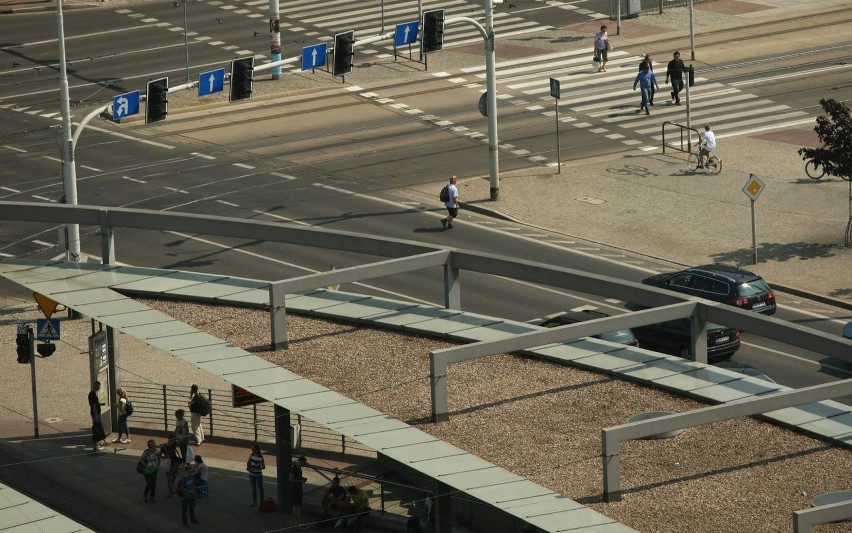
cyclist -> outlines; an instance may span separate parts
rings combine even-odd
[[[716,147],[715,133],[711,130],[711,126],[709,123],[704,126],[705,131],[699,134],[699,141],[697,146],[699,149],[699,155],[698,168],[703,168],[705,160],[705,157],[709,158],[710,154]]]

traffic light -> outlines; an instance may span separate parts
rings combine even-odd
[[[254,57],[252,56],[232,60],[231,66],[229,102],[233,102],[248,99],[252,97]]]
[[[17,362],[24,364],[29,364],[33,357],[31,337],[32,333],[32,329],[25,325],[23,330],[19,327],[16,339],[17,347]]]
[[[37,345],[37,350],[39,354],[43,357],[49,357],[54,353],[56,349],[56,345],[48,341]]]
[[[150,124],[165,120],[168,114],[168,77],[158,79],[147,82],[145,123]]]
[[[690,87],[694,86],[694,68],[691,64],[688,68],[688,86]]]
[[[421,48],[424,54],[442,50],[443,46],[444,22],[444,9],[438,9],[429,11],[423,13],[423,26]]]
[[[354,48],[355,42],[354,31],[347,32],[336,34],[334,38],[334,44],[333,51],[334,57],[332,74],[336,77],[345,75],[352,71],[354,56]]]

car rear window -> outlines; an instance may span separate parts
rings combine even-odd
[[[602,333],[604,334],[599,335],[599,338],[606,341],[623,344],[631,344],[636,342],[635,336],[628,330],[617,330],[617,331]]]
[[[767,293],[771,290],[769,286],[762,278],[758,278],[742,283],[737,286],[737,292],[740,297],[749,297]]]

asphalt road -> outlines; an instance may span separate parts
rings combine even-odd
[[[485,119],[475,108],[482,86],[451,81],[424,71],[413,71],[407,79],[367,79],[362,91],[331,90],[307,93],[287,101],[261,99],[248,106],[207,106],[192,114],[174,113],[158,127],[94,122],[77,149],[79,203],[207,213],[304,224],[462,247],[575,268],[636,281],[671,266],[653,259],[632,257],[613,249],[590,255],[569,238],[474,214],[466,232],[439,232],[440,209],[406,199],[405,187],[437,181],[452,173],[463,176],[488,174],[487,145],[470,131],[486,131]],[[170,32],[178,44],[163,40],[163,27],[149,23],[128,25],[129,15],[110,8],[66,13],[72,99],[79,105],[142,86],[146,79],[165,75],[181,77],[184,54],[182,32]],[[126,263],[274,279],[358,264],[368,259],[341,253],[263,243],[207,239],[202,236],[140,232],[117,239],[119,260]],[[831,92],[849,98],[848,70],[839,64],[849,48],[839,45],[801,51],[772,49],[761,61],[721,63],[701,74],[707,86],[716,83],[727,96],[743,85],[763,99],[770,115],[781,100],[792,120],[813,120],[813,94]],[[541,112],[554,101],[540,92],[559,62],[578,65],[587,60],[567,52],[555,58],[546,53],[497,66],[502,92],[524,102],[500,107],[501,171],[530,167],[530,154],[552,161],[555,153],[554,118]],[[2,111],[0,160],[7,170],[0,181],[0,198],[56,202],[62,197],[56,120],[36,114]],[[603,115],[593,102],[601,96],[634,100],[628,89],[634,55],[624,53],[624,75],[593,78],[578,66],[564,75],[566,86],[596,91],[591,96],[566,99],[566,112],[602,127],[621,124],[619,137],[563,126],[562,147],[572,157],[588,157],[626,150],[625,139],[651,144],[659,129],[634,123],[632,103],[619,116]],[[31,44],[3,46],[3,52],[16,56],[19,67],[0,72],[0,98],[18,105],[55,107],[54,43],[44,25],[46,15],[18,17],[10,41]],[[563,310],[590,307],[621,313],[623,304],[523,283],[497,283],[483,275],[465,279],[464,308],[525,321]],[[762,368],[778,381],[795,387],[840,378],[837,371],[812,372],[809,353],[745,336],[736,358]],[[56,257],[59,228],[21,224],[1,230],[0,253],[37,257]],[[231,24],[233,14],[203,3],[192,4],[194,27],[242,49],[258,48],[243,25]],[[358,287],[369,292],[436,303],[441,276],[435,272],[419,272]],[[191,45],[193,71],[221,62],[221,51],[210,45]],[[146,16],[175,25],[182,24],[183,10],[143,3]],[[792,308],[782,308],[776,316],[820,328],[821,322]],[[100,240],[94,228],[82,228],[84,252],[97,257]],[[744,113],[736,99],[706,108],[717,116]],[[473,54],[466,62],[466,76],[474,82],[482,59]],[[759,114],[741,127],[746,131],[773,119]],[[403,106],[387,106],[366,91],[374,91]],[[728,42],[733,36],[720,32],[717,43]],[[408,113],[416,107],[433,118]],[[167,248],[163,257],[149,252]],[[128,6],[134,14],[143,7]]]

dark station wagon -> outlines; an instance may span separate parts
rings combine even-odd
[[[720,264],[698,266],[673,273],[659,274],[644,279],[643,283],[649,285],[696,296],[768,315],[774,314],[777,310],[774,292],[761,276],[735,266]]]
[[[691,335],[689,318],[683,318],[674,320],[633,328],[634,333],[644,348],[679,356],[688,359],[692,359],[691,348]],[[708,362],[719,361],[729,359],[740,348],[740,331],[734,328],[709,322],[705,325],[707,329],[707,348]]]

